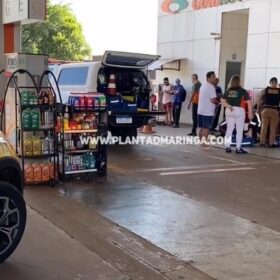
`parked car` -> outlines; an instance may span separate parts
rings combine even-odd
[[[151,107],[151,99],[152,91],[150,82],[147,76],[147,67],[160,57],[156,55],[152,55],[118,52],[106,51],[101,62],[89,62],[62,64],[57,69],[56,74],[62,98],[63,103],[67,104],[70,93],[77,93],[81,92],[90,93],[103,93],[106,97],[109,105],[108,128],[114,136],[120,136],[124,138],[129,137],[137,136],[137,129],[147,124],[158,115],[162,113],[153,111]],[[110,78],[113,74],[115,78],[115,84],[117,93],[116,96],[109,96],[108,91],[110,83]]]
[[[0,130],[0,263],[6,260],[14,251],[18,245],[24,233],[26,222],[26,206],[23,197],[23,179],[21,167],[14,151],[12,147],[5,138],[4,134]]]

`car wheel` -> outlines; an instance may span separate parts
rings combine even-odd
[[[26,206],[23,198],[21,193],[12,185],[6,182],[0,181],[0,263],[4,261],[11,255],[18,245],[21,239],[25,229],[26,221]]]

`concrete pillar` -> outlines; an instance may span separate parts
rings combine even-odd
[[[21,25],[18,23],[14,25],[14,52],[16,53],[20,53],[21,51]]]
[[[4,26],[2,23],[2,0],[0,0],[0,71],[6,68],[5,46],[8,43],[5,41],[4,30]],[[9,50],[9,52],[14,52],[16,53],[21,51],[21,27],[19,23],[18,23],[16,24],[15,24],[12,31],[13,33],[13,45],[12,49]],[[1,76],[0,74],[0,98],[4,97],[3,96],[5,85],[5,81],[3,73]]]

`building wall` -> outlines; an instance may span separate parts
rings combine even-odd
[[[158,31],[158,52],[163,59],[182,58],[188,59],[183,70],[177,73],[172,72],[160,73],[158,70],[157,80],[160,81],[163,76],[170,76],[172,82],[175,76],[180,78],[188,89],[191,85],[191,73],[196,73],[200,76],[200,80],[204,83],[206,73],[212,69],[221,75],[226,75],[219,71],[221,59],[220,61],[221,40],[215,40],[211,33],[221,33],[222,29],[222,13],[245,9],[249,9],[249,18],[247,44],[247,52],[245,63],[244,86],[249,89],[263,87],[266,85],[271,76],[276,76],[280,78],[280,57],[279,53],[280,47],[280,0],[246,0],[213,8],[206,9],[195,11],[191,8],[191,0],[188,8],[180,13],[173,15],[166,14],[161,9],[161,5],[164,0],[159,0]],[[183,117],[183,122],[191,122],[190,115],[186,113]]]

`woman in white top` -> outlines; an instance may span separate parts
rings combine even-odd
[[[164,78],[164,83],[162,87],[163,97],[163,98],[162,102],[164,111],[166,112],[165,117],[165,125],[171,125],[172,117],[172,96],[174,92],[173,91],[173,86],[169,83],[169,79],[168,78]]]

